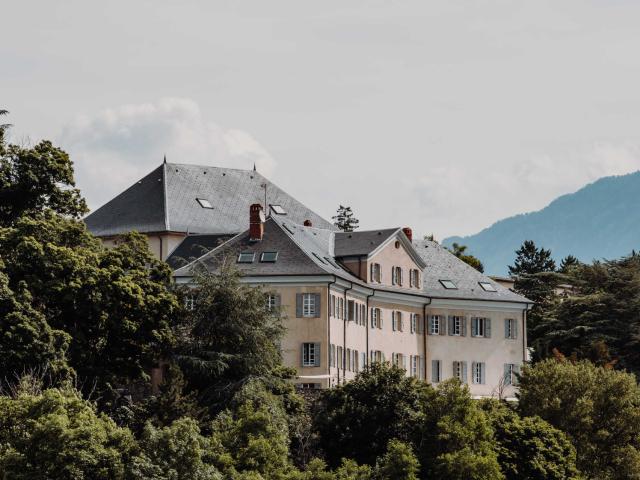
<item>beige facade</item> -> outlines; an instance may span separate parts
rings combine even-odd
[[[168,232],[163,232],[161,233],[153,233],[143,234],[146,236],[149,246],[150,251],[157,257],[162,260],[165,260],[174,249],[183,241],[187,234]],[[102,237],[101,240],[104,245],[108,247],[114,247],[117,243],[117,237]]]

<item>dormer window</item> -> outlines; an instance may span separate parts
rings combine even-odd
[[[213,207],[210,202],[206,199],[202,198],[196,198],[197,201],[202,208],[209,209],[213,209]]]
[[[402,268],[398,266],[394,266],[393,268],[392,266],[392,285],[395,285],[402,286],[403,282],[403,272]]]
[[[370,269],[371,267],[371,282],[381,283],[381,269],[380,264],[376,263],[372,263]]]

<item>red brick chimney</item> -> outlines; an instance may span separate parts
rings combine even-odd
[[[263,208],[261,204],[252,204],[250,207],[250,223],[249,227],[250,231],[250,241],[261,241],[263,237],[264,231],[264,217]]]
[[[402,230],[411,243],[412,241],[412,229],[408,227],[403,227]]]
[[[307,219],[305,221],[304,219],[303,225],[307,227],[312,227],[312,221]]]

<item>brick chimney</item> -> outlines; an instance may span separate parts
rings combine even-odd
[[[305,221],[304,219],[303,225],[307,227],[312,227],[312,221],[308,219],[306,219]]]
[[[411,243],[412,241],[412,229],[408,227],[403,227],[402,230]]]
[[[250,231],[250,241],[261,241],[263,237],[264,231],[264,224],[263,220],[264,216],[262,204],[252,204],[250,207],[250,223],[249,227]]]

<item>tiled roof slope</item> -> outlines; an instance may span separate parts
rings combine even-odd
[[[245,230],[249,220],[249,206],[254,203],[264,203],[265,197],[263,183],[267,186],[267,205],[281,205],[286,212],[284,217],[301,224],[306,220],[311,220],[314,225],[333,230],[333,225],[289,195],[256,171],[181,164],[165,163],[144,178],[85,218],[85,222],[92,233],[98,236],[111,236],[134,230],[146,233],[167,231],[210,234],[235,234]],[[212,205],[212,209],[202,208],[196,198],[206,199]]]
[[[205,254],[229,240],[234,235],[226,234],[199,234],[195,235],[188,235],[182,241],[169,255],[165,261],[171,268],[175,270],[201,257]]]
[[[415,248],[427,265],[423,274],[423,292],[430,297],[501,301],[523,303],[533,303],[529,300],[509,290],[487,276],[479,272],[458,258],[436,242],[425,240],[413,242]],[[456,285],[458,289],[445,289],[439,280],[452,280]],[[487,282],[492,284],[497,292],[489,292],[482,289],[478,282]]]
[[[354,232],[337,232],[335,236],[335,255],[339,257],[367,255],[376,249],[386,240],[400,229],[398,228],[392,228],[388,229]]]

